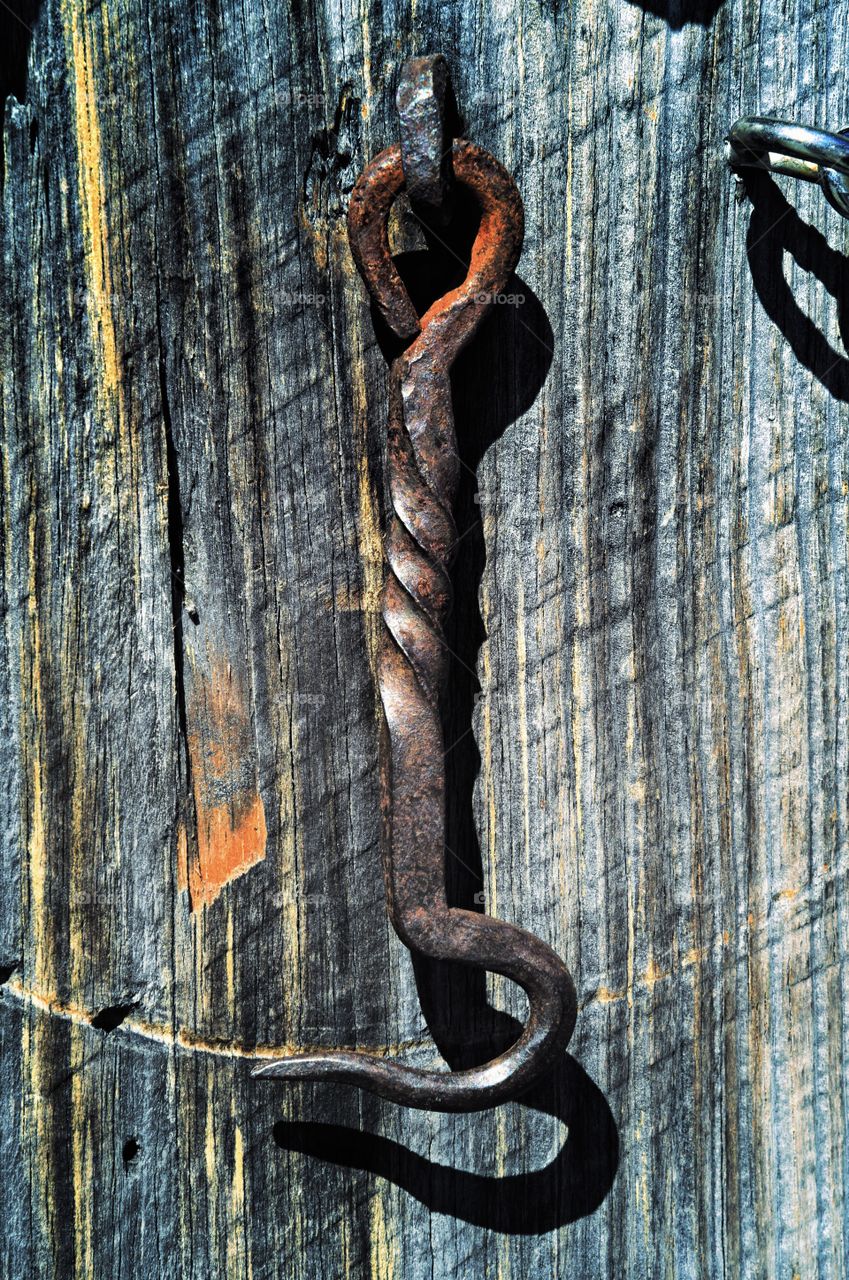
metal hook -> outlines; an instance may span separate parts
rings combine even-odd
[[[729,163],[732,168],[754,167],[788,175],[820,185],[830,204],[845,217],[849,217],[849,128],[833,133],[765,117],[744,117],[733,125],[726,139],[729,145]]]
[[[518,262],[523,236],[523,205],[512,177],[490,154],[466,141],[454,141],[452,153],[455,180],[475,197],[482,213],[466,280],[418,316],[390,255],[387,226],[391,206],[405,185],[403,151],[398,145],[383,152],[361,173],[351,196],[347,226],[354,259],[369,292],[392,331],[406,346],[389,368],[388,477],[392,511],[385,537],[387,572],[382,601],[383,625],[378,658],[378,682],[385,717],[381,745],[381,797],[386,905],[394,929],[408,948],[429,958],[461,962],[504,975],[525,988],[530,1014],[522,1035],[510,1049],[482,1067],[454,1072],[427,1071],[363,1052],[323,1050],[276,1060],[253,1071],[258,1077],[352,1083],[398,1103],[427,1110],[473,1111],[516,1097],[546,1071],[571,1038],[578,1006],[572,977],[556,953],[538,937],[493,917],[447,905],[444,860],[445,789],[444,748],[438,699],[447,664],[442,628],[453,598],[448,569],[458,537],[451,510],[459,473],[449,376],[452,363],[471,338]]]

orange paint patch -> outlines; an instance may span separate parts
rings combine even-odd
[[[224,885],[243,874],[265,857],[267,835],[264,808],[260,795],[241,797],[238,805],[225,805],[202,808],[198,802],[196,789],[196,802],[198,809],[198,863],[190,868],[189,885],[192,910],[201,904],[207,905],[218,897]]]
[[[254,742],[249,712],[241,680],[227,661],[215,660],[208,671],[193,665],[187,709],[189,740],[198,841],[190,856],[183,836],[191,910],[211,904],[219,895],[223,887],[266,858],[267,830],[263,803],[258,791]],[[180,879],[181,840],[178,836],[178,884]]]

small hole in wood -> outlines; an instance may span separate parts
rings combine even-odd
[[[139,1153],[140,1148],[136,1137],[130,1137],[124,1142],[122,1150],[122,1158],[126,1170],[135,1160]]]
[[[107,1007],[100,1011],[92,1020],[92,1024],[95,1028],[110,1032],[120,1025],[132,1010],[136,1007],[134,1002],[129,1004]]]

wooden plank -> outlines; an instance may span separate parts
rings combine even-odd
[[[423,1276],[428,1275],[841,1276],[846,1274],[847,975],[849,364],[844,343],[847,226],[814,189],[761,177],[742,195],[726,171],[721,139],[737,115],[758,110],[835,128],[846,121],[847,0],[567,4],[286,6],[47,0],[21,12],[32,31],[27,82],[17,43],[5,118],[2,238],[2,580],[0,985],[4,1276]],[[466,1118],[411,1113],[343,1089],[252,1084],[248,1059],[256,1046],[359,1044],[457,1064],[484,1056],[514,1028],[523,1002],[507,985],[414,966],[384,920],[378,843],[377,726],[373,665],[380,584],[385,365],[344,236],[346,198],[363,164],[396,136],[392,94],[401,60],[436,47],[447,53],[469,135],[510,167],[525,198],[527,235],[514,293],[455,369],[455,409],[463,457],[448,766],[450,891],[536,931],[568,960],[582,1003],[570,1058],[527,1101]],[[398,252],[422,248],[403,209],[392,227]]]

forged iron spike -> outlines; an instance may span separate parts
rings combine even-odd
[[[437,55],[410,59],[403,65],[396,96],[396,104],[399,120],[401,155],[407,193],[414,209],[427,224],[444,225],[450,220],[453,203],[453,185],[451,113],[456,115],[448,65],[443,55]]]
[[[509,1050],[479,1068],[449,1072],[423,1070],[365,1052],[326,1049],[275,1060],[253,1071],[259,1078],[349,1082],[400,1104],[435,1111],[476,1111],[516,1097],[548,1069],[569,1041],[577,1017],[576,993],[570,974],[556,953],[537,936],[493,917],[449,906],[446,896],[444,742],[438,700],[446,663],[442,626],[452,603],[448,568],[458,536],[451,512],[459,471],[449,372],[518,262],[523,236],[523,206],[513,179],[491,155],[465,140],[453,144],[454,178],[475,196],[482,213],[466,280],[418,317],[389,254],[387,221],[392,203],[405,185],[400,146],[384,151],[363,171],[352,193],[348,216],[349,238],[357,267],[380,312],[406,348],[391,363],[387,470],[392,511],[385,537],[387,570],[382,602],[383,623],[378,660],[378,680],[384,715],[381,749],[381,797],[386,904],[392,925],[408,949],[434,959],[457,961],[506,976],[525,988],[530,1012],[522,1035]]]

